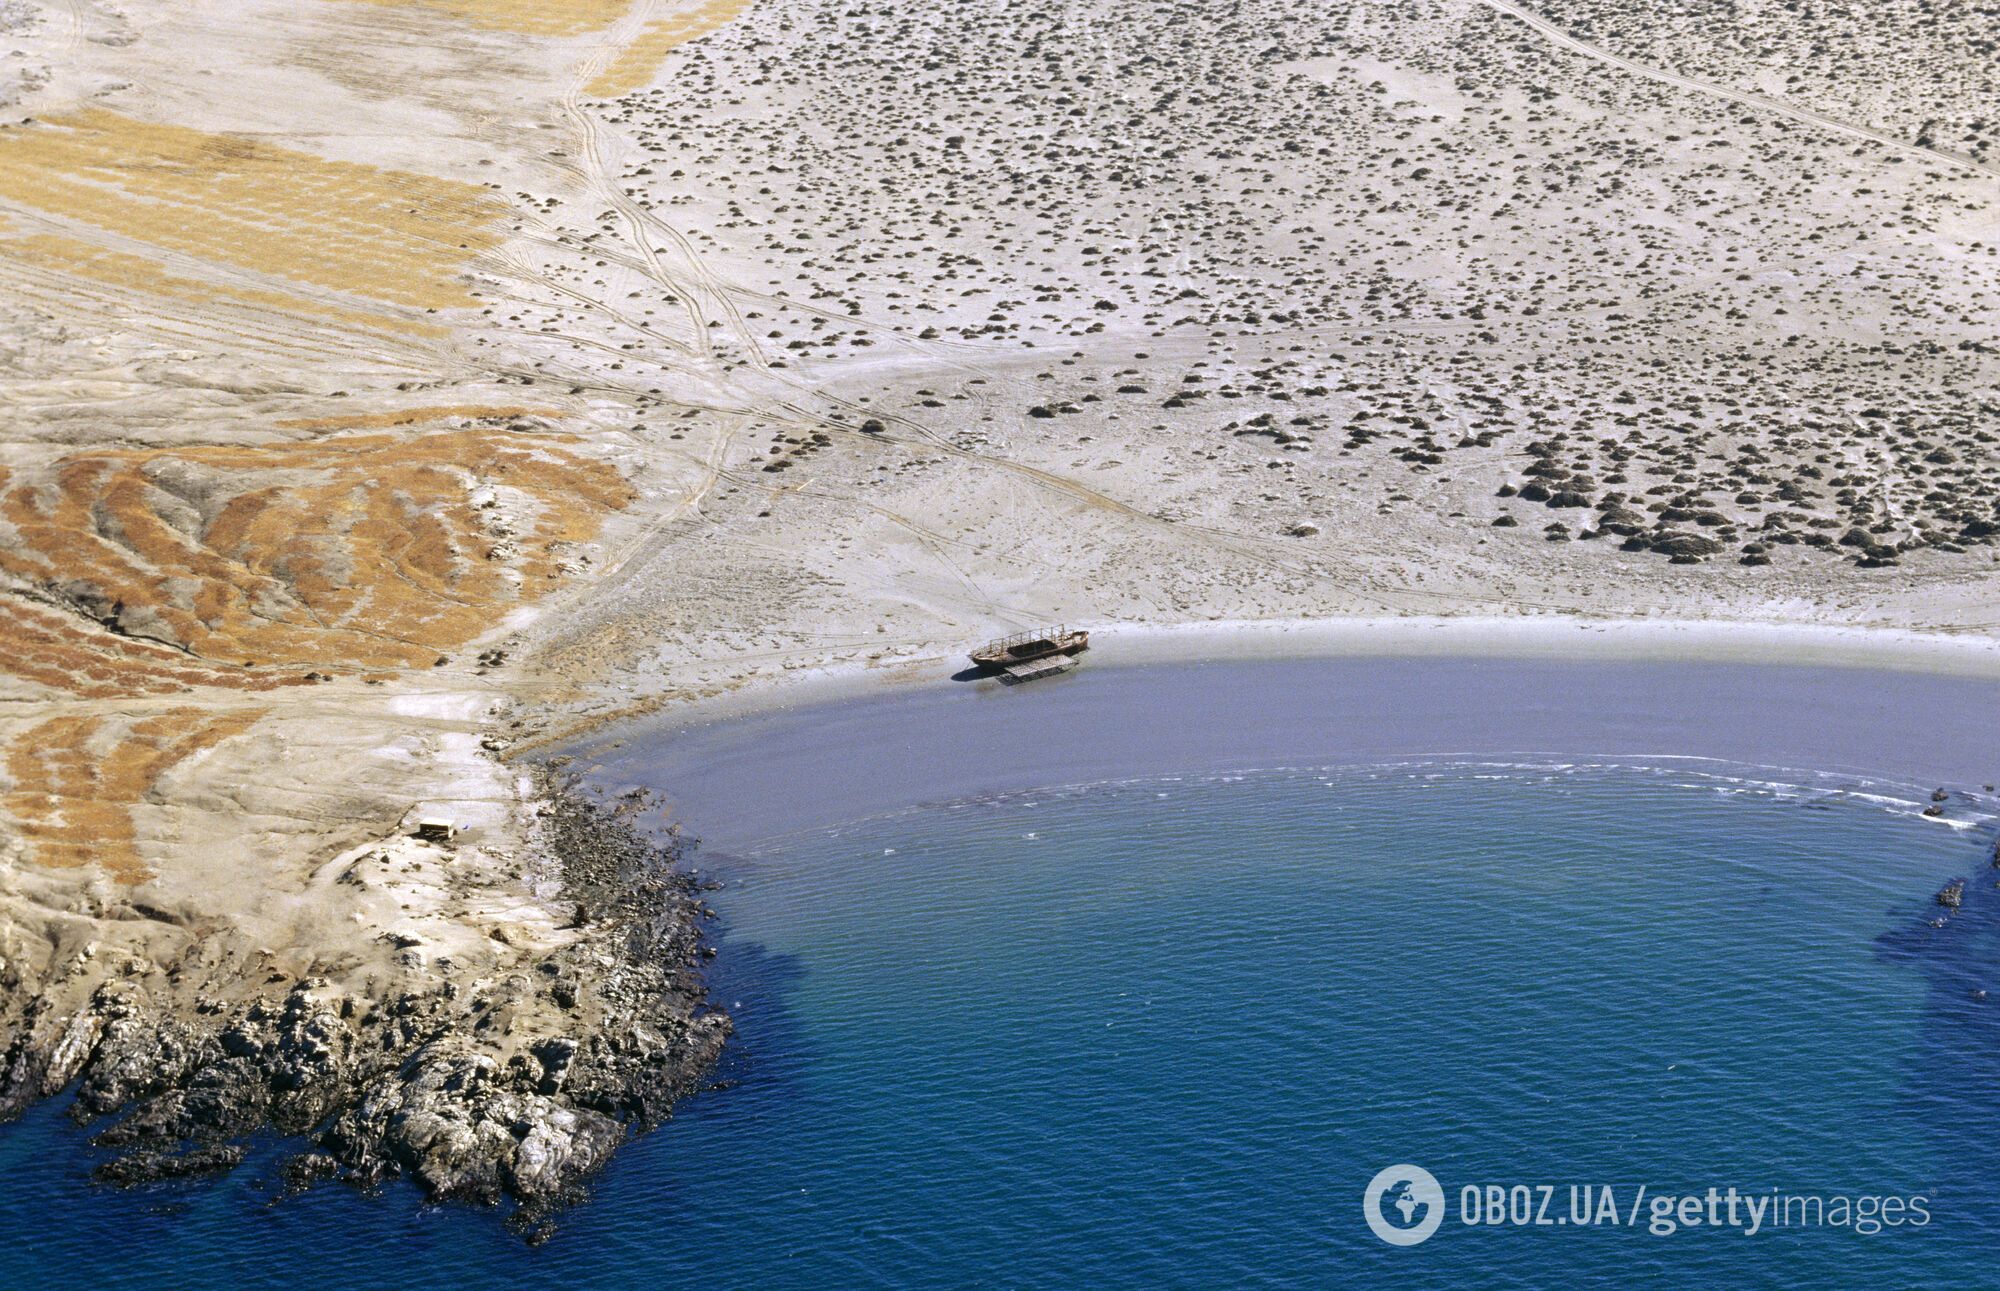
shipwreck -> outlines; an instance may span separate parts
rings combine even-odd
[[[1077,656],[1088,649],[1089,635],[1088,630],[1074,630],[1061,625],[1025,631],[991,641],[970,653],[969,657],[976,667],[1001,673],[1010,682],[1025,681],[1066,671],[1078,662]]]

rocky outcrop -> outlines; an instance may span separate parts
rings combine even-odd
[[[537,842],[555,901],[576,912],[561,947],[500,959],[476,975],[455,973],[449,960],[406,959],[406,972],[363,994],[321,977],[271,981],[246,995],[175,980],[177,973],[101,974],[83,1004],[65,1009],[56,990],[9,999],[8,1037],[0,1058],[0,1112],[13,1113],[74,1083],[73,1116],[98,1127],[91,1142],[113,1153],[96,1174],[121,1184],[222,1172],[242,1162],[247,1136],[269,1129],[301,1138],[301,1152],[284,1169],[287,1191],[337,1176],[363,1185],[406,1176],[431,1199],[519,1203],[515,1220],[531,1237],[549,1232],[551,1212],[581,1197],[586,1181],[631,1133],[652,1129],[705,1080],[730,1029],[727,1017],[704,1008],[700,898],[667,851],[637,831],[629,810],[612,810],[546,771],[540,775]]]

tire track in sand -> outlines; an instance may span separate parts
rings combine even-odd
[[[1744,91],[1636,62],[1602,47],[1572,37],[1550,21],[1508,0],[1479,0],[1488,6],[1521,22],[1554,45],[1644,78],[1718,98],[1806,125],[1879,144],[1902,153],[1944,163],[1991,178],[2000,178],[2000,164],[1987,163],[1954,151],[1922,145],[1869,126],[1860,125],[1750,91]]]

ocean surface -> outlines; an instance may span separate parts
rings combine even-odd
[[[222,1183],[109,1192],[86,1182],[91,1155],[56,1108],[0,1132],[0,1286],[1063,1287],[1441,1285],[1991,1285],[2000,1235],[2000,994],[2000,896],[1990,864],[1996,807],[1979,784],[1952,784],[1943,822],[1922,819],[1932,782],[1690,755],[1455,754],[1237,765],[958,795],[699,850],[694,861],[721,883],[714,993],[739,1021],[722,1088],[695,1098],[668,1127],[629,1146],[548,1245],[528,1249],[490,1212],[420,1207],[406,1186],[365,1197],[335,1185],[271,1206],[272,1145]],[[1363,1190],[1383,1168],[1407,1163],[1438,1179],[1442,1222],[1421,1245],[1389,1246],[1365,1222]],[[1706,1190],[1755,1196],[1846,1198],[1847,1224],[1708,1225]],[[1934,893],[1966,876],[1965,906],[1940,926]],[[1890,1196],[1900,1223],[1853,1222]],[[1679,1198],[1702,1197],[1703,1223],[1682,1223]],[[625,771],[658,754],[643,740],[623,752]]]

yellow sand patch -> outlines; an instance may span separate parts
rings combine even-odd
[[[170,768],[246,730],[262,716],[262,709],[213,717],[199,708],[183,707],[136,720],[83,715],[58,717],[40,723],[15,741],[6,761],[13,788],[5,797],[6,810],[32,848],[32,860],[58,869],[100,864],[121,884],[134,885],[153,877],[136,850],[137,831],[131,810]]]
[[[406,438],[378,434],[274,446],[92,451],[65,457],[32,478],[0,482],[0,573],[76,608],[79,629],[91,618],[193,655],[193,671],[279,664],[327,670],[417,667],[489,629],[510,609],[541,599],[561,571],[561,547],[595,537],[605,515],[629,504],[633,492],[613,468],[574,454],[571,439],[474,428]],[[115,685],[126,656],[107,645],[95,654],[112,676],[79,675],[79,683]],[[147,660],[129,679],[134,694],[156,686],[157,661]],[[0,654],[0,668],[48,681],[48,673]]]
[[[440,12],[478,27],[539,36],[572,36],[602,30],[623,17],[629,7],[629,0],[363,0],[383,7],[414,7]]]
[[[267,310],[312,322],[347,326],[373,331],[391,331],[436,336],[448,330],[439,324],[387,314],[347,309],[284,292],[238,287],[174,275],[151,259],[98,247],[81,240],[57,235],[38,235],[6,240],[0,247],[0,255],[14,262],[98,281],[118,288],[192,306],[237,306]]]
[[[710,0],[698,8],[648,25],[585,90],[594,97],[615,98],[644,87],[652,81],[664,59],[676,47],[718,29],[744,12],[750,6],[750,0]]]
[[[319,431],[385,429],[447,419],[494,419],[524,417],[559,418],[568,415],[557,409],[521,406],[443,405],[377,413],[330,417],[280,420],[274,424],[279,428]]]
[[[505,205],[477,185],[323,158],[238,137],[150,123],[95,108],[0,130],[0,197],[189,255],[377,300],[419,308],[470,306],[474,300],[454,277],[475,252],[495,245]]]

